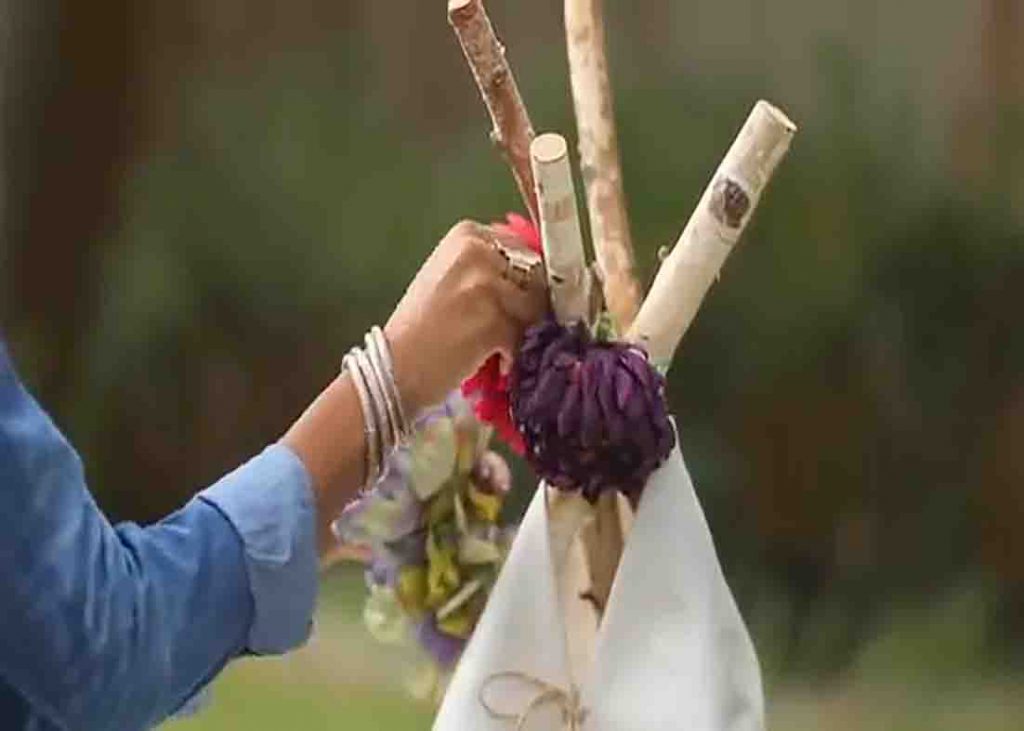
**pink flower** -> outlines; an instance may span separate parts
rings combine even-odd
[[[507,213],[505,223],[498,222],[490,224],[492,229],[516,237],[535,253],[543,255],[541,233],[531,220],[519,214],[513,213]]]

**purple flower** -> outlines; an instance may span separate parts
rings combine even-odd
[[[365,573],[367,585],[383,585],[395,587],[399,573],[404,567],[426,564],[426,529],[421,529],[388,543],[380,543],[373,546],[370,560]]]
[[[392,588],[396,585],[398,573],[401,567],[389,552],[376,551],[372,555],[364,575],[367,586],[387,586]]]
[[[420,644],[437,663],[441,668],[451,668],[459,658],[466,644],[465,640],[446,634],[438,628],[434,617],[431,615],[416,627],[417,638]]]
[[[464,396],[457,390],[448,394],[442,402],[426,409],[415,419],[414,430],[419,431],[432,422],[439,419],[451,419],[469,411],[470,407]]]
[[[664,398],[664,378],[651,366],[644,352],[628,344],[595,341],[581,323],[567,328],[550,319],[528,330],[511,374],[511,404],[516,424],[528,444],[527,457],[540,476],[553,486],[563,489],[578,489],[593,503],[603,491],[619,489],[636,504],[648,476],[666,459],[675,443],[675,434],[667,415]]]
[[[346,506],[332,525],[333,532],[340,541],[352,545],[374,546],[379,543],[396,541],[421,528],[423,521],[423,506],[408,486],[411,469],[411,456],[408,449],[403,447],[395,452],[388,460],[386,473],[375,486],[363,492]]]

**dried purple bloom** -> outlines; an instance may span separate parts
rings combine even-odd
[[[675,443],[675,434],[667,414],[664,398],[664,378],[651,366],[644,352],[624,343],[595,341],[582,323],[567,328],[550,319],[528,330],[511,375],[511,404],[516,425],[528,443],[527,457],[541,477],[554,486],[565,490],[578,489],[593,503],[603,491],[618,489],[636,503],[648,476],[666,459]]]
[[[437,663],[441,668],[451,668],[459,658],[466,644],[466,640],[442,632],[437,626],[435,618],[431,615],[416,627],[417,638],[420,644]]]

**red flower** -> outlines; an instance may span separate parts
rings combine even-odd
[[[525,445],[512,420],[508,390],[509,378],[500,372],[500,357],[493,354],[474,375],[464,381],[462,385],[462,394],[472,401],[475,414],[479,420],[494,427],[499,437],[508,444],[512,450],[521,455],[525,453]]]
[[[521,455],[525,453],[525,442],[513,423],[509,401],[509,377],[501,373],[499,355],[494,355],[485,362],[477,372],[462,384],[462,394],[472,401],[477,418],[494,427],[499,437],[505,441],[513,451]],[[508,213],[505,222],[492,224],[492,228],[502,233],[514,236],[536,253],[542,254],[541,233],[529,219],[514,213]]]

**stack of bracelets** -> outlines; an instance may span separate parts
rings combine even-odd
[[[405,415],[395,380],[393,364],[388,343],[380,327],[374,326],[365,337],[365,348],[354,347],[342,360],[342,371],[350,374],[356,389],[364,417],[366,444],[366,486],[371,487],[380,479],[389,455],[408,438],[411,432],[411,426]]]

